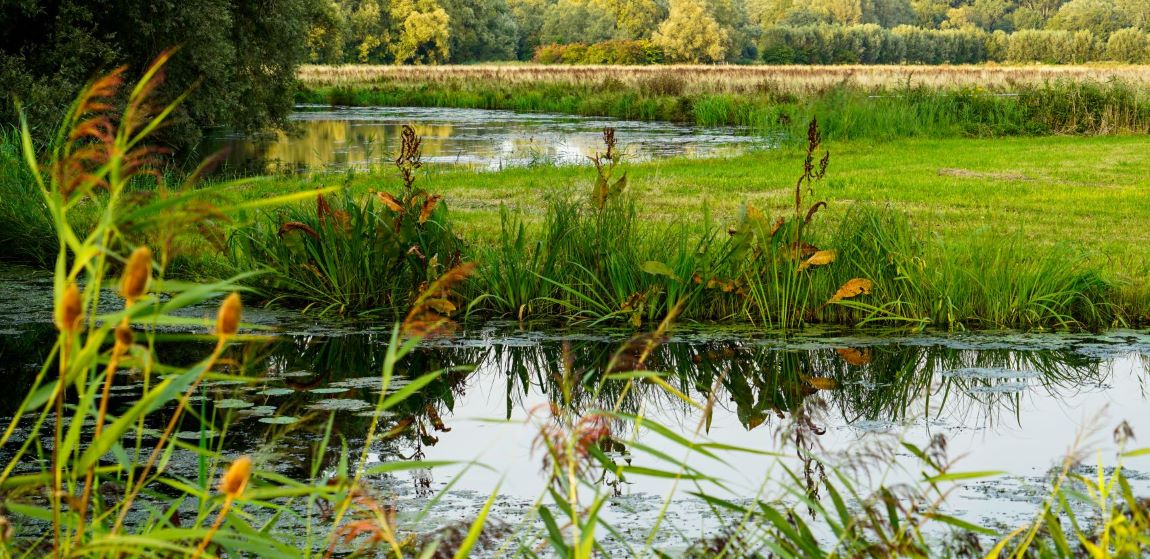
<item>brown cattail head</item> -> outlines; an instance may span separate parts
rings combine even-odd
[[[83,312],[83,303],[79,288],[75,283],[70,283],[66,288],[59,302],[56,311],[56,325],[58,329],[64,332],[70,333],[78,329],[82,320]]]
[[[134,334],[126,319],[119,324],[115,330],[115,343],[117,348],[122,351],[130,347],[134,341]]]
[[[220,490],[226,495],[233,498],[239,497],[245,489],[251,476],[252,464],[251,458],[247,456],[242,456],[235,461],[227,470],[222,477],[220,483]]]
[[[238,293],[233,292],[224,300],[219,310],[217,320],[216,335],[220,337],[229,337],[237,333],[242,313],[242,303]]]
[[[152,267],[152,251],[146,246],[140,246],[133,251],[125,268],[121,281],[120,291],[122,296],[129,302],[133,302],[146,292],[151,277]]]

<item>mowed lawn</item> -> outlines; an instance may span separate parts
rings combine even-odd
[[[1056,243],[1067,243],[1087,251],[1092,261],[1118,278],[1144,281],[1150,268],[1150,137],[1061,137],[986,139],[912,140],[881,142],[827,143],[832,158],[827,178],[816,187],[816,198],[828,201],[828,209],[815,220],[822,227],[830,227],[853,203],[887,204],[910,217],[916,228],[957,244],[970,235],[1001,235],[1005,241],[1033,244],[1035,251]],[[652,222],[677,222],[693,227],[702,227],[704,203],[709,206],[715,226],[734,224],[743,205],[749,202],[770,216],[792,211],[794,184],[800,174],[804,152],[790,146],[728,159],[694,160],[681,159],[623,165],[628,177],[628,190],[637,197],[642,215]],[[591,167],[541,167],[478,172],[427,165],[419,183],[425,189],[446,196],[460,233],[475,243],[491,243],[498,237],[500,205],[516,211],[529,223],[541,221],[548,195],[589,195],[594,176]],[[398,188],[398,178],[387,169],[377,173],[357,175],[351,182],[354,192]],[[273,188],[282,189],[344,182],[344,175],[297,180],[274,181]]]

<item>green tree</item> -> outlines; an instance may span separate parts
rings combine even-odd
[[[909,0],[864,0],[861,5],[862,11],[861,22],[877,24],[885,28],[892,28],[900,25],[913,23],[915,19],[915,13]]]
[[[509,60],[516,58],[518,35],[518,28],[506,0],[438,0],[449,15],[450,63],[497,60]]]
[[[975,0],[971,3],[947,11],[947,21],[943,23],[944,28],[960,29],[966,27],[976,27],[988,31],[1002,30],[1007,31],[1012,30],[1013,22],[1009,16],[1013,7],[1011,0]]]
[[[765,28],[780,23],[787,11],[795,7],[795,0],[747,0],[746,5],[747,15],[750,23]]]
[[[1047,23],[1047,29],[1072,31],[1085,30],[1091,30],[1099,39],[1106,40],[1112,32],[1130,26],[1131,22],[1124,12],[1117,10],[1113,0],[1073,0],[1060,7],[1058,11]]]
[[[952,5],[951,0],[911,0],[912,9],[915,15],[915,19],[914,24],[920,27],[929,29],[938,28],[942,22],[946,20],[947,16],[949,10],[958,6]]]
[[[542,31],[547,13],[551,4],[550,0],[508,0],[509,12],[516,25],[517,33],[517,57],[521,60],[531,59],[535,51],[542,43]]]
[[[589,0],[559,0],[556,4],[552,5],[546,13],[541,31],[541,39],[544,44],[594,43],[611,39],[616,36],[615,16]]]
[[[633,39],[649,38],[658,24],[667,17],[667,5],[659,0],[592,0],[592,4],[596,6],[615,17],[615,26],[618,38]]]
[[[362,63],[390,61],[390,56],[388,50],[388,46],[391,41],[390,19],[387,12],[383,10],[377,0],[363,0],[345,6],[347,13],[348,30],[345,35],[349,41],[348,50],[355,53],[355,60]]]
[[[851,25],[861,23],[863,12],[861,0],[810,0],[809,5],[814,11],[824,13],[832,22],[844,25]]]
[[[305,42],[308,48],[308,61],[314,63],[344,63],[344,44],[346,40],[345,35],[348,25],[340,6],[335,2],[327,2],[322,7],[308,29]]]
[[[296,68],[308,58],[307,29],[326,7],[320,0],[266,0],[260,3],[225,0],[189,0],[173,1],[133,0],[99,3],[64,0],[24,0],[0,3],[0,79],[4,92],[0,105],[0,121],[12,125],[16,117],[10,95],[21,98],[35,125],[46,130],[87,79],[125,63],[133,73],[141,72],[160,51],[177,45],[181,47],[167,68],[163,93],[172,97],[198,83],[198,90],[180,109],[183,125],[168,128],[163,139],[174,144],[195,142],[201,129],[223,126],[247,132],[284,124],[292,109]]]
[[[653,34],[652,42],[663,50],[671,61],[696,63],[707,62],[717,62],[725,60],[728,54],[729,36],[728,31],[722,27],[701,0],[674,0],[671,5],[668,18],[660,24],[657,31]]]
[[[1150,31],[1150,1],[1146,0],[1115,0],[1116,7],[1129,21],[1134,27],[1146,31]]]
[[[1148,61],[1150,54],[1150,42],[1144,32],[1136,28],[1124,28],[1111,34],[1106,45],[1107,58],[1113,61],[1131,63],[1140,63]]]
[[[434,0],[393,0],[390,14],[397,27],[394,33],[394,39],[388,47],[397,63],[445,63],[450,55],[450,19],[445,9]]]

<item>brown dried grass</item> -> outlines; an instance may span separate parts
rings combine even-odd
[[[1114,79],[1137,85],[1150,85],[1150,65],[1025,65],[1017,66],[983,65],[954,65],[922,66],[918,65],[754,66],[719,65],[612,66],[494,65],[438,66],[341,65],[337,66],[305,65],[298,71],[299,78],[306,86],[363,86],[396,82],[409,84],[447,82],[471,83],[495,80],[503,84],[554,83],[578,85],[614,81],[636,88],[656,80],[681,80],[684,93],[733,93],[780,92],[799,93],[841,85],[850,85],[870,89],[887,89],[906,85],[944,88],[957,87],[981,87],[994,90],[1009,90],[1021,85],[1032,85],[1058,80],[1087,81],[1106,81]]]

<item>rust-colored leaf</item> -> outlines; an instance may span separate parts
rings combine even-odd
[[[804,220],[804,224],[809,224],[814,215],[818,212],[820,208],[825,208],[828,204],[824,201],[820,201],[813,205],[808,211]]]
[[[872,360],[873,356],[870,349],[840,348],[835,351],[846,363],[856,366],[861,366],[869,364]]]
[[[602,210],[606,205],[609,193],[609,189],[606,177],[601,174],[596,181],[592,194],[593,201],[597,209]]]
[[[770,232],[769,237],[773,238],[775,236],[785,223],[785,218],[779,217],[774,224]]]
[[[277,232],[277,236],[282,239],[285,235],[293,231],[299,231],[311,237],[316,240],[320,238],[317,232],[309,226],[301,222],[287,222],[282,225]]]
[[[391,194],[387,192],[378,192],[377,195],[378,199],[388,208],[394,212],[402,214],[405,210],[400,201]]]
[[[449,316],[455,312],[458,308],[452,302],[446,299],[437,298],[435,299],[430,299],[426,301],[426,305],[437,312],[444,315]]]
[[[332,209],[322,194],[317,194],[317,202],[316,213],[320,224],[322,225],[326,224],[328,217],[332,215]]]
[[[474,272],[476,265],[472,263],[466,263],[445,272],[427,286],[422,288],[420,294],[412,306],[402,324],[402,330],[405,336],[413,336],[424,337],[441,333],[447,333],[454,329],[455,324],[448,316],[458,308],[450,300],[459,296],[454,290],[455,286],[461,283]]]
[[[827,377],[806,377],[804,380],[812,387],[818,390],[833,390],[837,389],[839,385],[835,379]]]
[[[432,195],[427,197],[420,212],[419,223],[422,224],[427,221],[436,207],[443,198],[441,195]]]
[[[813,266],[821,266],[829,264],[835,261],[837,257],[837,252],[833,250],[821,250],[816,252],[798,266],[798,271],[801,272]]]
[[[871,294],[873,287],[873,281],[863,278],[854,278],[843,284],[828,302],[828,304],[855,297],[865,294]]]
[[[806,259],[821,251],[818,247],[804,241],[802,241],[797,244],[793,243],[790,244],[787,256],[794,259]]]

